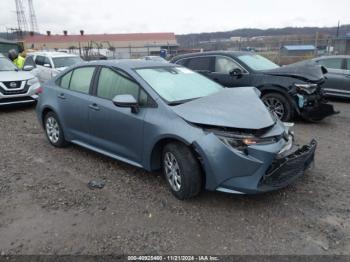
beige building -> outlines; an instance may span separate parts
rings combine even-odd
[[[79,52],[82,56],[87,52],[97,52],[101,53],[105,52],[107,56],[112,56],[116,58],[125,58],[138,57],[148,55],[159,55],[161,49],[165,49],[170,54],[174,53],[178,46],[174,33],[145,33],[123,34],[85,34],[82,30],[80,35],[69,35],[65,30],[63,35],[53,35],[48,31],[46,35],[29,35],[24,40],[25,49],[48,50],[69,50],[72,52]]]

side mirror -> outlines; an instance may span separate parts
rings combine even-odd
[[[51,65],[46,63],[47,64],[42,65],[47,68],[51,68]]]
[[[243,76],[242,75],[243,73],[241,69],[240,68],[237,68],[233,69],[229,72],[230,76],[237,77]]]
[[[137,101],[133,96],[129,94],[124,94],[126,95],[118,95],[114,97],[112,101],[116,106],[121,107],[130,107],[132,113],[138,113],[139,111],[139,105]]]
[[[23,67],[23,71],[30,71],[34,69],[34,66],[30,65],[26,65]]]

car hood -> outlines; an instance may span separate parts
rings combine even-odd
[[[33,76],[31,73],[23,71],[0,71],[0,79],[1,83],[3,80],[4,82],[11,81],[20,81],[27,80],[33,78],[34,78],[34,74]]]
[[[275,124],[275,120],[271,114],[260,99],[259,96],[259,91],[254,87],[238,87],[240,88],[224,89],[218,93],[191,101],[177,106],[173,106],[172,109],[181,117],[187,121],[192,123],[205,125],[244,129],[260,129],[269,127]]]
[[[284,76],[291,77],[303,80],[305,81],[316,82],[323,80],[324,76],[322,71],[321,66],[314,64],[305,64],[299,63],[297,64],[293,64],[273,69],[261,71],[262,73],[270,75]]]
[[[68,68],[68,66],[64,67],[61,67],[55,69],[60,72],[61,72]]]

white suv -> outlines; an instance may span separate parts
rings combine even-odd
[[[35,76],[28,72],[20,71],[18,69],[9,59],[0,54],[0,105],[7,105],[16,104],[31,103],[35,102],[38,96],[37,94],[42,91],[40,85],[39,80]]]
[[[27,71],[31,71],[42,83],[50,79],[55,76],[61,71],[72,65],[79,63],[84,61],[78,56],[73,54],[69,54],[61,52],[34,52],[32,53],[28,53],[24,64],[23,70]]]

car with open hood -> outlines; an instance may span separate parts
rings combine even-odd
[[[251,52],[231,51],[217,51],[213,52],[207,52],[187,54],[175,57],[170,62],[179,64],[201,73],[206,76],[226,87],[256,86],[262,93],[262,99],[266,106],[278,116],[282,121],[291,121],[295,115],[299,115],[305,119],[312,121],[320,121],[326,117],[337,113],[331,104],[326,101],[320,86],[324,81],[324,75],[321,67],[316,65],[293,65],[280,67],[271,61],[261,56]]]
[[[37,98],[37,93],[41,90],[39,82],[37,78],[31,74],[27,72],[20,71],[8,58],[0,54],[0,106],[5,106],[9,105],[20,104],[35,103]]]
[[[121,60],[117,61],[96,61],[69,68],[45,84],[37,105],[37,116],[44,129],[49,142],[56,147],[66,146],[69,142],[82,146],[113,158],[150,171],[162,169],[166,182],[174,196],[181,200],[193,197],[203,189],[240,194],[255,194],[280,189],[296,180],[313,163],[316,147],[315,139],[305,146],[295,145],[293,133],[275,115],[267,109],[259,97],[260,93],[255,87],[228,89],[194,71],[181,66],[159,62],[136,60]]]

